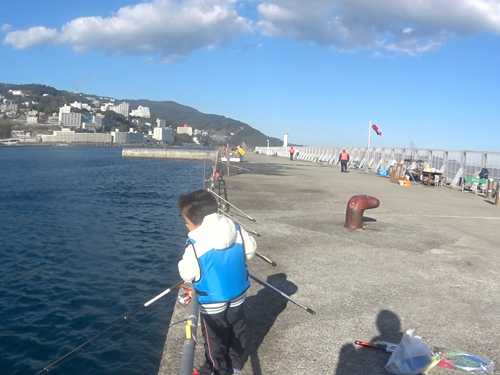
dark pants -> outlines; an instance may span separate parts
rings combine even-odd
[[[293,155],[295,154],[291,153],[290,154],[290,160],[293,160]]]
[[[245,317],[244,304],[236,307],[228,308],[223,312],[216,314],[200,314],[202,330],[205,343],[205,362],[203,366],[200,370],[200,375],[228,375],[233,373],[232,369],[242,369],[245,360],[244,355],[246,343],[246,321]]]
[[[341,172],[347,172],[347,165],[348,161],[344,160],[341,160]]]

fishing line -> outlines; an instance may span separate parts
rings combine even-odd
[[[145,303],[140,307],[131,313],[112,324],[108,327],[87,341],[60,358],[50,364],[35,374],[38,375],[46,371],[47,371],[55,365],[62,361],[80,349],[93,341],[117,325],[124,321],[128,319],[140,311],[149,306],[175,289],[179,287],[185,282],[179,281],[178,283],[165,290]]]

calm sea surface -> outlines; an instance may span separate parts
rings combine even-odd
[[[203,162],[126,159],[121,157],[121,148],[107,147],[1,147],[0,152],[0,374],[34,374],[143,305],[147,301],[178,281],[177,263],[183,252],[187,230],[177,208],[177,196],[203,187]],[[50,370],[50,374],[127,374],[148,375],[157,373],[169,324],[177,293],[171,293],[115,327]]]

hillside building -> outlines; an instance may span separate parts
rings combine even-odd
[[[37,124],[38,122],[38,117],[36,116],[28,116],[26,120],[26,123],[29,124]]]
[[[146,143],[147,141],[146,137],[141,133],[123,132],[117,130],[113,132],[111,132],[111,133],[113,140],[114,143]]]
[[[122,115],[127,119],[129,118],[129,110],[130,104],[125,102],[124,102],[117,105],[116,105],[110,109],[117,113],[121,114]]]
[[[20,96],[22,97],[27,96],[22,92],[24,91],[18,90],[9,90],[9,94],[10,93],[15,96]]]
[[[50,142],[73,143],[112,143],[112,134],[96,133],[76,133],[72,130],[68,129],[64,129],[60,131],[54,131],[52,135],[42,135],[42,142]]]
[[[61,127],[76,128],[81,128],[82,120],[82,114],[80,113],[68,112],[70,113],[60,113],[60,123]]]
[[[156,140],[161,141],[168,143],[172,143],[174,140],[174,138],[172,134],[172,130],[165,127],[156,127],[153,129],[153,133],[152,138]]]
[[[150,112],[149,107],[147,107],[139,106],[138,109],[130,111],[130,115],[135,117],[150,118]]]
[[[181,127],[177,127],[177,134],[187,134],[192,137],[193,131],[192,127],[191,127],[186,124],[185,124]]]

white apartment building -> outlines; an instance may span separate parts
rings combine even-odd
[[[28,125],[29,124],[37,124],[38,122],[38,117],[36,116],[28,116],[26,121]]]
[[[177,134],[187,134],[191,136],[192,136],[193,132],[193,131],[192,127],[191,127],[186,124],[185,124],[181,127],[177,127]]]
[[[70,104],[70,107],[77,108],[81,110],[82,109],[84,109],[90,111],[91,109],[91,108],[88,104],[75,101],[74,103]]]
[[[71,113],[71,109],[72,107],[65,104],[64,106],[59,108],[59,111],[58,118],[60,124],[62,121],[62,114],[69,113]]]
[[[53,142],[76,143],[112,143],[112,135],[103,133],[76,133],[73,131],[68,129],[64,129],[60,131],[54,131],[52,135],[42,135],[42,142]]]
[[[146,143],[147,141],[146,137],[141,133],[123,132],[115,131],[111,133],[114,143]]]
[[[11,95],[18,96],[24,97],[26,95],[20,90],[8,90],[10,91],[8,92],[13,94]]]
[[[156,120],[156,127],[166,127],[166,120],[158,118]]]
[[[82,115],[83,114],[79,113],[69,112],[71,113],[60,113],[60,122],[61,126],[65,127],[76,128],[80,128],[82,123]]]
[[[161,141],[168,143],[174,142],[174,138],[172,134],[172,130],[164,127],[156,127],[153,129],[153,133],[152,138],[156,140]]]
[[[124,102],[117,105],[116,104],[113,108],[109,108],[112,110],[116,112],[117,113],[122,114],[127,120],[129,116],[129,110],[130,104],[125,102]]]
[[[0,111],[3,112],[17,112],[18,110],[18,104],[13,104],[6,102],[8,103],[0,105]]]
[[[130,115],[135,117],[150,118],[150,112],[149,107],[147,107],[139,106],[138,109],[134,110],[131,111]]]

